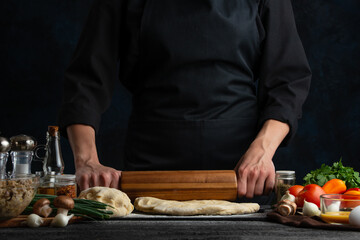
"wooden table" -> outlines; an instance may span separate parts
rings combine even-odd
[[[270,222],[266,219],[265,214],[259,216],[243,218],[218,218],[214,219],[210,218],[142,218],[135,217],[95,222],[80,222],[72,224],[64,228],[57,228],[45,227],[33,229],[31,228],[4,228],[0,229],[0,240],[37,239],[80,239],[82,240],[95,239],[160,239],[254,239],[258,240],[265,239],[267,240],[272,239],[331,239],[360,239],[360,232],[352,231],[337,231],[290,227],[281,224]]]

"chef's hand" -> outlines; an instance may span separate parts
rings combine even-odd
[[[81,191],[86,189],[90,187],[99,186],[109,187],[118,189],[120,183],[121,171],[102,165],[99,163],[91,163],[80,166],[77,166],[76,173],[76,181]]]
[[[118,188],[120,183],[119,183],[121,172],[112,168],[104,166],[100,164],[97,153],[95,141],[95,131],[91,126],[79,124],[75,124],[67,127],[67,131],[69,142],[73,152],[76,172],[76,180],[78,184],[81,191],[86,189],[90,187],[99,186],[103,186],[115,188]]]
[[[266,121],[255,139],[252,143],[249,148],[239,161],[235,168],[238,184],[238,198],[245,196],[250,199],[255,195],[266,195],[270,193],[274,187],[275,181],[275,168],[272,159],[277,148],[289,132],[289,128],[288,124],[275,120],[270,119]]]

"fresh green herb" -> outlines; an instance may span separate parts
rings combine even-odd
[[[342,160],[341,158],[339,162],[335,162],[332,166],[327,166],[329,165],[322,164],[320,168],[312,171],[306,175],[303,179],[305,181],[304,185],[311,184],[316,184],[322,186],[328,181],[335,178],[343,180],[345,182],[348,189],[351,188],[360,187],[360,181],[359,172],[354,171],[352,167],[344,167],[341,161]]]
[[[81,216],[86,217],[90,219],[108,219],[114,213],[105,209],[108,207],[114,208],[112,206],[96,201],[84,199],[74,199],[75,205],[73,209],[69,211],[70,215],[72,213],[77,216]],[[33,206],[35,202],[41,198],[45,198],[49,199],[51,203],[50,206],[54,209],[54,213],[56,213],[56,209],[53,205],[53,201],[57,196],[53,195],[37,194],[35,196],[29,205],[24,211],[25,212],[21,213],[27,215],[32,213],[33,211]]]

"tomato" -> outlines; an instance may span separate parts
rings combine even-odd
[[[299,185],[295,185],[291,187],[287,190],[291,193],[289,194],[291,194],[296,197],[301,190],[303,190],[304,186]]]
[[[328,181],[322,186],[323,190],[328,194],[340,194],[345,192],[347,188],[346,189],[346,185],[344,181],[340,179],[336,179],[336,178]]]
[[[313,184],[309,184],[304,187],[302,191],[299,192],[297,196],[295,201],[298,207],[302,207],[304,203],[304,200],[311,202],[315,204],[320,208],[320,195],[325,194],[325,191],[319,185]]]

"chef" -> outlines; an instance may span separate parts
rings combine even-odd
[[[274,188],[275,170],[272,158],[280,145],[287,145],[296,132],[298,120],[301,116],[301,109],[309,90],[311,74],[303,48],[297,32],[290,0],[95,0],[70,65],[65,74],[64,98],[59,117],[59,124],[69,140],[74,156],[77,181],[81,190],[94,186],[118,187],[121,171],[102,165],[98,158],[95,142],[95,136],[99,128],[101,115],[110,104],[115,83],[118,79],[132,94],[132,111],[129,122],[125,149],[126,153],[125,170],[158,170],[235,169],[238,177],[238,196],[250,198],[256,195],[268,194]]]

